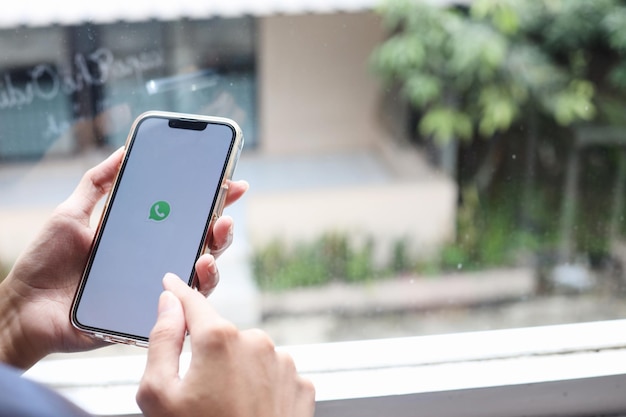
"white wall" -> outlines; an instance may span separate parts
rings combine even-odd
[[[377,81],[369,69],[369,56],[383,36],[379,18],[373,13],[339,13],[264,17],[259,19],[259,103],[262,152],[276,154],[324,152],[371,146],[382,133],[378,122],[380,89]]]

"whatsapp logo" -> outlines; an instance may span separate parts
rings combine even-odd
[[[159,222],[165,220],[169,215],[171,210],[170,205],[167,201],[158,201],[153,203],[150,209],[149,215],[148,219]]]

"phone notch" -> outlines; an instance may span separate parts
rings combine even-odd
[[[208,122],[204,121],[191,120],[181,119],[170,119],[167,125],[171,128],[178,129],[186,129],[191,130],[202,131],[206,129]]]

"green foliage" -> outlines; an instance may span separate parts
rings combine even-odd
[[[258,284],[262,289],[273,290],[279,290],[298,287],[304,287],[320,285],[336,281],[353,282],[367,281],[373,277],[375,273],[372,259],[374,246],[371,240],[362,245],[357,245],[349,241],[347,235],[332,233],[324,235],[312,243],[302,243],[290,248],[280,241],[276,241],[257,251],[253,257],[253,271]]]
[[[354,248],[347,253],[347,258],[345,264],[345,279],[349,282],[366,282],[376,277],[379,273],[377,272],[373,262],[373,255],[374,247],[373,240],[368,240],[368,242],[363,246],[359,248]]]
[[[442,90],[442,86],[440,80],[436,77],[428,74],[420,73],[416,73],[414,74],[410,74],[406,81],[404,89],[405,93],[413,103],[419,106],[425,105],[440,95]]]
[[[602,18],[602,25],[608,36],[608,39],[611,47],[620,52],[626,52],[626,7],[620,7],[610,11],[612,12]]]
[[[520,26],[520,17],[514,7],[513,1],[489,0],[475,0],[471,10],[472,17],[478,20],[487,20],[501,32],[510,35],[517,33]]]
[[[469,140],[477,136],[488,137],[511,128],[529,106],[561,125],[566,126],[591,120],[598,116],[598,97],[604,93],[615,94],[614,87],[626,88],[626,7],[621,0],[570,0],[566,1],[544,0],[523,1],[513,0],[474,0],[467,9],[456,7],[442,7],[425,0],[385,0],[379,9],[392,36],[373,52],[372,60],[375,69],[386,82],[399,84],[403,93],[422,116],[419,126],[420,133],[442,142],[457,138]],[[596,51],[608,51],[603,57],[607,78],[597,79],[591,69]]]
[[[255,255],[253,259],[253,271],[258,283],[261,288],[280,289],[298,286],[309,286],[318,285],[329,281],[330,276],[324,261],[319,253],[312,248],[303,245],[296,248],[290,254],[280,242],[274,242]]]
[[[394,242],[392,250],[392,257],[390,266],[390,270],[396,272],[405,272],[409,271],[415,267],[414,263],[410,254],[409,247],[409,242],[408,238],[401,238],[403,239],[398,239]]]
[[[482,117],[479,123],[479,132],[484,136],[491,136],[499,131],[508,129],[518,115],[519,109],[512,95],[509,91],[498,86],[488,86],[480,92],[479,101]]]
[[[508,40],[492,28],[486,25],[471,21],[462,21],[450,34],[447,56],[448,60],[444,65],[449,66],[449,73],[453,78],[453,85],[462,90],[469,91],[473,88],[473,84],[477,82],[489,82],[495,78],[506,57],[508,46]]]
[[[587,46],[605,34],[602,23],[605,17],[622,8],[620,1],[612,0],[571,0],[554,2],[549,0],[542,0],[544,12],[544,17],[540,21],[551,23],[541,30],[546,42],[546,45],[556,51],[571,51],[582,46]]]
[[[422,65],[426,58],[426,52],[422,42],[416,34],[402,34],[390,39],[387,43],[385,48],[378,53],[379,66],[391,69],[406,76],[410,76],[410,69],[414,67],[418,67]]]
[[[457,137],[469,140],[472,136],[472,121],[466,114],[449,107],[437,107],[430,110],[423,118],[420,124],[420,133],[427,135],[431,135],[437,140],[441,142],[449,141]]]
[[[350,240],[347,235],[334,233],[326,234],[314,241],[289,247],[284,242],[276,241],[256,251],[253,257],[253,270],[256,281],[262,290],[275,291],[324,285],[334,282],[355,283],[365,283],[377,279],[415,273],[432,275],[447,270],[473,270],[511,264],[519,250],[536,250],[539,244],[534,236],[514,227],[514,207],[509,204],[490,203],[484,208],[478,200],[478,194],[470,189],[464,191],[465,200],[460,209],[457,242],[442,247],[438,260],[424,263],[417,260],[411,251],[411,241],[407,238],[399,238],[392,244],[388,259],[378,263],[374,262],[375,245],[372,239],[358,243]]]
[[[442,249],[440,256],[440,262],[439,269],[459,269],[465,267],[471,266],[472,261],[469,254],[461,247],[453,244],[447,245]]]
[[[554,244],[556,234],[567,235],[554,226],[561,202],[552,201],[548,213],[529,221],[513,214],[527,209],[526,193],[539,186],[538,193],[550,190],[556,200],[561,197],[566,143],[572,143],[573,131],[586,124],[626,125],[624,109],[626,101],[626,0],[475,0],[461,4],[444,5],[426,0],[384,0],[379,10],[391,36],[372,53],[373,68],[385,82],[398,87],[415,110],[419,135],[441,142],[463,139],[457,173],[463,181],[462,202],[457,213],[457,242],[442,251],[440,267],[491,265],[506,262],[516,250]],[[606,228],[601,217],[602,210],[585,211],[577,223],[577,249],[591,253],[607,250]],[[521,186],[511,198],[517,204],[507,208],[493,206],[502,191],[493,189],[501,174],[524,186],[524,202],[520,197]],[[592,186],[602,193],[607,193],[607,184],[612,184],[614,171]],[[579,182],[580,200],[575,203],[582,207],[591,193]],[[503,152],[512,151],[521,157],[515,165],[503,157]],[[489,140],[488,147],[470,142],[480,137]],[[531,173],[543,169],[550,179]],[[527,139],[527,146],[513,145],[521,139]],[[583,175],[588,176],[600,169],[596,166]],[[471,188],[471,183],[480,184],[480,191]],[[528,182],[520,179],[526,175],[530,176]],[[462,154],[464,146],[472,151]]]
[[[471,259],[476,258],[477,254],[476,252],[479,246],[479,240],[484,226],[480,217],[481,209],[479,193],[475,186],[467,186],[462,191],[462,203],[458,209],[457,218],[457,243],[459,247],[467,257]]]
[[[457,241],[444,247],[440,254],[440,268],[445,270],[454,269],[472,270],[514,264],[519,253],[536,251],[541,247],[541,243],[535,234],[530,233],[517,225],[515,200],[511,197],[515,192],[516,186],[502,193],[499,198],[481,200],[475,187],[469,186],[462,191],[462,203],[458,210],[457,225]],[[549,228],[548,213],[535,213],[537,222],[542,223],[542,227]],[[537,196],[533,196],[534,206],[546,206]]]
[[[554,115],[558,123],[562,125],[568,125],[579,120],[591,120],[595,114],[595,108],[589,104],[594,92],[594,88],[592,82],[581,80],[573,80],[567,88],[557,94],[554,98],[553,107]]]
[[[347,235],[336,233],[329,233],[312,242],[298,244],[291,248],[281,241],[276,241],[256,251],[253,257],[253,270],[256,281],[262,289],[277,291],[291,288],[315,286],[336,282],[359,283],[368,282],[373,279],[405,273],[414,269],[415,262],[409,250],[410,242],[406,239],[398,239],[391,247],[389,260],[374,262],[375,243],[373,239],[368,239],[363,242],[352,241]]]
[[[626,89],[626,63],[621,63],[615,66],[610,72],[608,76],[610,83],[617,87],[621,89]]]

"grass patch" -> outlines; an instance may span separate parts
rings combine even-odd
[[[326,284],[333,282],[349,282],[353,283],[366,282],[388,275],[395,267],[390,268],[388,264],[403,266],[407,264],[405,250],[400,247],[393,251],[393,261],[386,262],[384,266],[376,266],[374,260],[375,245],[373,239],[357,242],[349,238],[347,234],[329,233],[312,242],[289,246],[280,241],[275,241],[256,252],[253,256],[253,272],[258,285],[265,290],[280,290],[299,287],[307,287]]]

